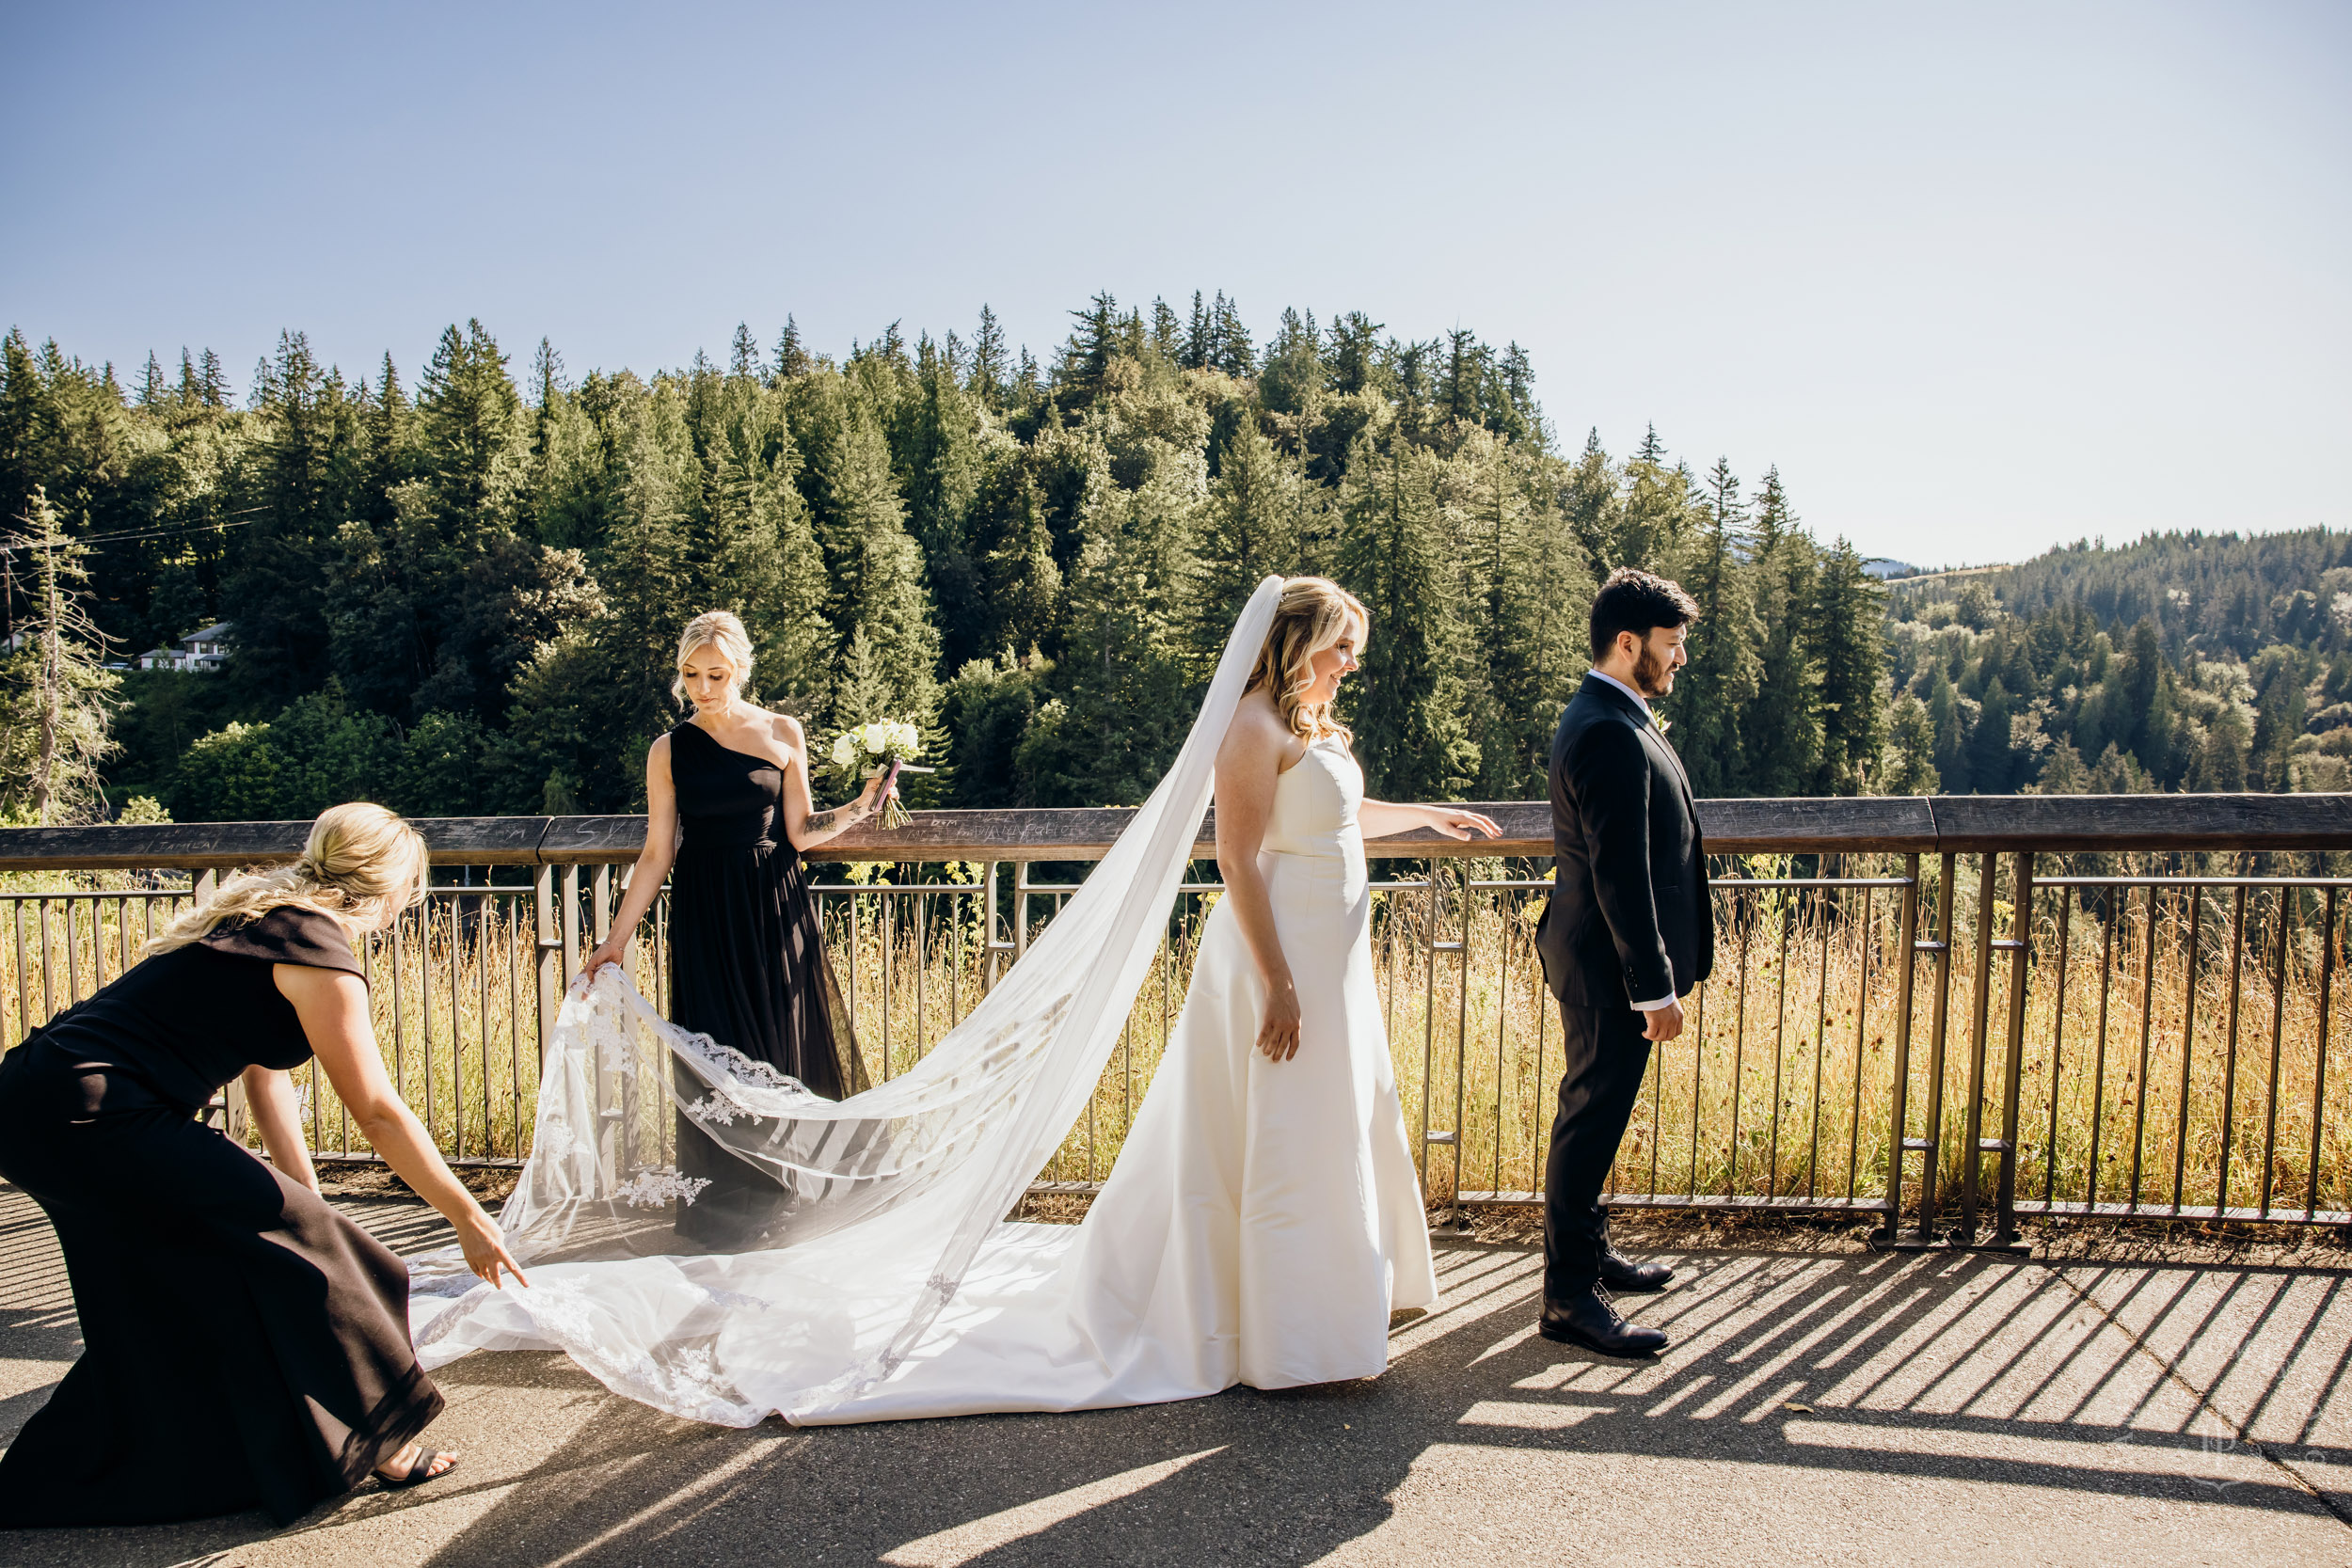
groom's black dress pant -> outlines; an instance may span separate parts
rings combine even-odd
[[[1545,1298],[1555,1302],[1596,1283],[1607,1243],[1607,1216],[1599,1201],[1645,1077],[1651,1043],[1644,1035],[1645,1015],[1628,1006],[1596,1009],[1562,1004],[1565,1063],[1545,1169]]]

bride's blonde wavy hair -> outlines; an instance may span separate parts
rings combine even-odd
[[[1352,742],[1352,733],[1331,717],[1328,704],[1307,704],[1303,695],[1315,680],[1311,659],[1346,637],[1351,622],[1359,628],[1359,639],[1369,635],[1369,612],[1361,601],[1331,580],[1317,577],[1287,578],[1244,692],[1269,689],[1286,726],[1295,734],[1310,741],[1331,734]]]
[[[153,957],[197,942],[219,927],[253,919],[278,908],[294,907],[326,914],[350,928],[353,923],[371,924],[423,900],[429,883],[428,855],[422,837],[402,817],[373,802],[352,802],[330,807],[314,821],[302,854],[289,864],[236,875],[222,883],[209,903],[183,913],[142,947],[142,957]]]

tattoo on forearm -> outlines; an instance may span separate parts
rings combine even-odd
[[[804,818],[803,829],[805,832],[814,834],[831,832],[843,814],[839,808],[819,812],[814,812]]]

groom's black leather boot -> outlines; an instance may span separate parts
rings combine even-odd
[[[1667,1288],[1674,1276],[1671,1267],[1657,1263],[1637,1263],[1618,1253],[1612,1247],[1602,1253],[1598,1264],[1600,1283],[1612,1291],[1642,1293],[1661,1291]]]
[[[1545,1300],[1538,1330],[1545,1339],[1579,1345],[1606,1355],[1627,1357],[1646,1356],[1663,1350],[1669,1341],[1663,1331],[1628,1323],[1600,1291],[1587,1286],[1558,1300]]]

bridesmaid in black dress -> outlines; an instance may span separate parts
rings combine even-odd
[[[126,974],[37,1030],[0,1061],[0,1175],[33,1196],[52,1221],[67,1261],[85,1352],[0,1458],[0,1527],[159,1523],[265,1508],[283,1524],[376,1473],[389,1484],[412,1484],[446,1471],[455,1454],[424,1452],[414,1440],[443,1405],[410,1346],[405,1265],[320,1197],[285,1070],[315,1055],[344,1104],[392,1169],[451,1220],[472,1270],[494,1285],[513,1265],[497,1225],[456,1180],[386,1075],[371,1026],[367,988],[351,942],[423,896],[426,849],[409,825],[378,806],[350,803],[322,814],[294,865],[229,880],[206,908],[182,915]],[[242,1076],[270,1164],[195,1118],[217,1089]]]
[[[582,965],[582,982],[608,962],[625,966],[629,941],[663,882],[670,876],[671,1019],[836,1100],[864,1086],[847,1012],[828,966],[800,857],[880,810],[876,779],[847,807],[814,810],[804,732],[796,719],[765,711],[741,698],[754,656],[739,619],[723,610],[695,617],[681,638],[674,692],[697,711],[651,746],[647,761],[648,833],[610,934]],[[676,1212],[676,1233],[698,1248],[733,1251],[756,1243],[766,1225],[779,1216],[784,1193],[773,1180],[719,1148],[681,1113],[675,1124],[679,1173],[711,1183]],[[702,1087],[679,1069],[679,1092],[695,1097]]]

